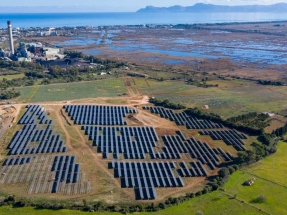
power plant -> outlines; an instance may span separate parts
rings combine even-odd
[[[63,53],[63,49],[55,48],[51,48],[43,45],[42,43],[38,42],[25,43],[21,42],[19,40],[21,33],[21,29],[17,28],[13,30],[11,21],[7,21],[7,33],[6,37],[0,37],[0,46],[4,41],[4,43],[9,42],[10,50],[7,46],[6,50],[5,48],[0,47],[0,60],[11,61],[25,62],[42,61],[48,61],[62,59],[66,56]],[[56,36],[57,34],[54,28],[49,28],[48,33],[44,32],[42,36]],[[14,47],[14,38],[16,42],[19,41],[19,44],[15,50]],[[1,35],[3,35],[1,30]]]
[[[12,30],[12,25],[10,21],[7,21],[8,29],[9,40],[10,46],[10,51],[13,56],[14,54],[14,46]]]

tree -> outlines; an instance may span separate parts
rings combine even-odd
[[[159,208],[164,209],[165,209],[165,204],[163,203],[159,203]]]
[[[251,201],[254,203],[265,203],[267,200],[265,196],[264,195],[260,195],[255,199]]]
[[[83,205],[86,206],[87,206],[87,200],[85,199],[83,199]]]
[[[256,161],[256,155],[253,151],[249,150],[241,152],[239,152],[237,153],[238,157],[238,163],[250,163]]]
[[[231,175],[233,173],[236,171],[233,167],[234,166],[228,166],[228,169]]]
[[[229,169],[227,168],[221,168],[218,173],[219,177],[224,178],[230,175]]]

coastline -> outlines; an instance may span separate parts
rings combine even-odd
[[[25,28],[36,27],[61,27],[65,26],[69,27],[84,26],[114,26],[143,25],[147,24],[162,25],[192,24],[200,24],[231,23],[238,23],[261,22],[270,22],[274,21],[279,22],[287,20],[287,13],[139,13],[125,12],[123,13],[45,13],[41,14],[37,13],[11,13],[7,14],[3,13],[0,14],[0,28],[5,28],[7,20],[11,20],[14,24],[15,27]]]

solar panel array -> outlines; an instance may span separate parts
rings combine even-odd
[[[190,162],[190,164],[189,166],[183,161],[179,163],[179,169],[177,170],[180,176],[181,175],[183,177],[204,177],[208,176],[208,172],[207,171],[200,161],[196,162]]]
[[[27,110],[22,117],[19,122],[19,124],[33,124],[37,122],[35,121],[39,121],[39,124],[52,124],[53,122],[53,120],[46,119],[48,118],[48,116],[45,110],[42,106],[38,105],[27,105]]]
[[[79,181],[80,171],[80,166],[79,162],[78,164],[75,163],[76,159],[76,156],[73,156],[69,155],[67,156],[57,156],[55,157],[51,171],[56,171],[55,180],[53,185],[52,192],[54,193],[58,192],[60,183],[62,182],[71,183],[75,183]]]
[[[9,157],[4,161],[2,166],[18,165],[22,165],[28,163],[30,163],[32,161],[33,157],[26,156],[24,157],[21,156],[17,157]]]
[[[75,124],[84,125],[127,125],[127,121],[124,121],[124,117],[126,117],[128,113],[132,114],[137,113],[137,111],[126,106],[110,106],[88,105],[65,105],[64,107],[69,116],[71,116],[71,119],[74,120]]]
[[[158,114],[163,118],[166,118],[171,120],[172,121],[176,122],[177,125],[184,125],[189,129],[205,129],[200,132],[200,134],[205,135],[209,135],[215,140],[223,140],[227,145],[231,145],[238,151],[245,151],[246,149],[242,140],[243,139],[247,139],[247,136],[244,134],[240,134],[235,130],[217,130],[224,127],[222,124],[218,123],[213,123],[212,121],[204,119],[199,119],[193,116],[188,116],[185,112],[177,113],[176,114],[173,110],[162,108],[164,107],[154,107],[144,106],[143,109],[146,110],[150,110],[152,114],[153,113]],[[172,158],[177,158],[180,156],[179,155],[176,151],[174,155]],[[211,130],[206,130],[208,129],[213,129]]]
[[[162,108],[164,107],[154,107],[144,106],[143,109],[146,110],[150,110],[151,113],[159,114],[161,116],[159,117],[170,119],[168,120],[174,121],[177,125],[184,126],[184,125],[189,129],[210,129],[223,128],[224,126],[222,124],[214,123],[212,121],[205,119],[201,119],[201,120],[194,116],[188,116],[185,112],[177,113],[176,114],[173,110]]]
[[[65,105],[66,113],[78,124],[83,125],[82,128],[99,152],[105,160],[112,154],[113,162],[110,164],[114,170],[115,177],[121,179],[122,188],[134,188],[137,199],[147,200],[155,199],[157,195],[155,189],[159,187],[184,187],[183,177],[207,177],[210,171],[221,165],[222,161],[227,162],[233,160],[233,156],[228,152],[224,152],[221,148],[211,148],[209,144],[190,138],[186,138],[180,130],[176,135],[165,135],[159,138],[154,127],[136,126],[128,126],[124,119],[129,114],[137,113],[137,111],[124,106],[75,105]],[[48,119],[45,109],[38,105],[28,105],[27,110],[18,124],[24,124],[23,128],[16,133],[8,146],[10,156],[5,161],[0,172],[6,170],[12,175],[0,177],[3,182],[11,182],[16,174],[15,182],[31,182],[27,193],[46,191],[56,193],[83,194],[85,189],[90,190],[90,183],[83,185],[84,176],[80,174],[80,163],[76,164],[76,156],[59,154],[67,152],[68,148],[64,144],[61,135],[56,135],[52,127],[54,122]],[[221,125],[213,123],[207,120],[199,120],[194,117],[189,117],[184,113],[178,113],[162,108],[153,108],[153,112],[177,122],[177,124],[197,129],[202,128],[221,128]],[[25,179],[20,179],[20,173],[29,169]],[[13,155],[23,155],[33,153],[33,157],[16,157]],[[166,161],[151,161],[147,162],[146,159],[162,159]],[[239,134],[234,131],[230,137],[235,137]],[[130,161],[130,159],[141,159],[145,161]],[[178,159],[177,164],[170,159]],[[40,171],[43,165],[46,170]],[[39,164],[38,160],[39,156],[42,160]],[[126,158],[128,161],[119,161]],[[12,166],[17,166],[15,171]],[[57,155],[50,155],[57,152]]]
[[[204,130],[199,133],[202,135],[209,135],[214,140],[222,140],[228,145],[232,145],[236,150],[241,151],[245,151],[246,149],[244,145],[245,143],[241,140],[243,139],[247,139],[246,135],[238,133],[237,131],[233,129],[234,130],[212,130],[214,131],[208,130]]]
[[[67,152],[68,149],[67,146],[64,146],[64,141],[61,140],[61,135],[54,135],[54,129],[51,128],[51,125],[44,125],[44,129],[38,129],[38,124],[29,124],[24,126],[21,130],[17,131],[12,140],[8,146],[9,151],[9,155],[37,154],[46,153]],[[36,147],[31,146],[30,147],[31,143],[36,143]]]
[[[64,140],[62,140],[61,135],[57,135],[52,127],[54,121],[49,119],[45,109],[39,105],[28,105],[26,111],[18,123],[23,125],[21,129],[16,132],[9,144],[7,148],[9,150],[7,159],[3,163],[2,167],[0,167],[0,182],[9,184],[12,183],[30,183],[27,190],[28,194],[37,193],[54,192],[60,192],[67,195],[76,194],[83,194],[87,192],[91,189],[90,182],[85,182],[83,177],[80,176],[80,163],[76,164],[76,156],[68,155],[59,155],[55,156],[52,154],[61,154],[67,152],[68,148],[64,144]],[[33,154],[33,156],[21,156],[25,154]],[[53,178],[50,177],[54,174]],[[17,157],[13,155],[18,155]]]
[[[157,153],[157,159],[181,159],[183,154],[189,154],[191,158],[198,159],[202,164],[206,164],[209,168],[213,170],[218,167],[221,162],[220,156],[224,162],[228,162],[233,160],[233,157],[230,152],[226,153],[220,148],[211,148],[208,143],[202,143],[199,139],[198,141],[193,138],[185,140],[184,138],[179,135],[176,136],[166,135],[162,137],[165,146],[162,149],[163,153]]]
[[[117,162],[113,161],[111,165],[114,170],[115,177],[121,178],[121,183],[123,188],[135,188],[136,200],[145,200],[154,199],[157,197],[155,189],[157,187],[184,187],[184,182],[180,176],[176,177],[173,171],[176,167],[174,162],[146,162],[148,161],[142,162]]]
[[[159,139],[156,132],[154,127],[118,127],[96,126],[89,126],[87,125],[82,127],[87,135],[89,135],[89,139],[93,141],[93,145],[99,147],[99,152],[103,153],[103,158],[108,158],[109,153],[113,153],[113,158],[119,158],[121,152],[123,154],[125,159],[146,159],[146,153],[150,154],[151,158],[155,158],[155,155],[153,147],[155,147],[156,143]]]

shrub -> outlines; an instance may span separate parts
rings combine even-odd
[[[251,201],[253,203],[265,203],[267,200],[265,196],[261,195],[260,194],[257,198]]]

